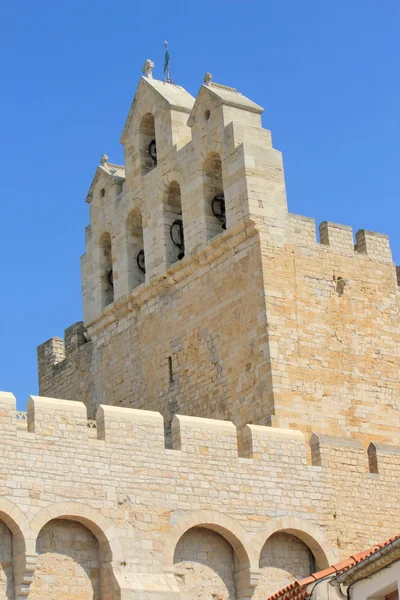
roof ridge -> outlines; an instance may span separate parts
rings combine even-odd
[[[104,165],[106,167],[116,168],[123,169],[125,168],[124,165],[115,164],[115,163],[106,162]]]
[[[241,93],[237,91],[237,89],[232,87],[217,83],[213,82],[210,82],[210,87],[214,87],[218,88],[222,90],[233,92],[239,95],[243,95]]]

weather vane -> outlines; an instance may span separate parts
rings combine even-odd
[[[164,82],[169,83],[173,83],[169,67],[169,59],[170,57],[168,49],[168,42],[164,41],[165,52],[164,65]]]

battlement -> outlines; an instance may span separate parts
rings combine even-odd
[[[69,543],[76,561],[90,549],[92,564],[99,564],[105,574],[104,581],[119,593],[108,593],[107,598],[118,599],[120,590],[129,592],[132,598],[141,598],[144,587],[150,600],[180,597],[174,574],[179,578],[183,561],[197,560],[199,552],[211,547],[213,560],[219,561],[221,551],[231,559],[238,600],[249,600],[255,587],[260,596],[274,581],[263,567],[269,552],[269,539],[276,534],[280,542],[292,546],[293,536],[308,569],[311,550],[320,567],[332,562],[339,552],[347,555],[352,544],[389,535],[393,520],[398,519],[399,461],[400,449],[372,443],[367,451],[357,440],[313,434],[310,441],[313,464],[307,464],[307,439],[301,431],[249,424],[239,432],[232,422],[176,415],[172,425],[172,448],[166,448],[163,417],[157,412],[100,405],[95,423],[88,421],[85,406],[80,402],[38,397],[29,398],[26,419],[22,418],[12,394],[1,392],[0,397],[0,446],[4,475],[0,510],[4,530],[17,553],[14,568],[16,587],[26,590],[35,589],[42,572],[48,573],[48,566],[65,574],[65,564],[59,565],[59,552],[72,558],[65,548]],[[96,579],[97,568],[87,572],[88,590]],[[379,524],[369,518],[373,509],[379,513]],[[194,558],[191,552],[191,539],[196,547]],[[48,583],[48,578],[43,578],[41,591]],[[183,560],[181,540],[185,541]]]
[[[332,251],[351,256],[364,255],[373,260],[388,263],[392,263],[392,255],[388,235],[361,229],[356,232],[354,241],[354,236],[352,227],[326,221],[323,221],[319,226],[319,245],[329,247]],[[315,246],[318,242],[316,232],[315,220],[311,218],[289,213],[289,219],[292,242],[302,246]]]
[[[367,452],[357,440],[327,436],[314,433],[310,440],[312,465],[307,465],[307,442],[303,433],[297,430],[254,425],[250,424],[238,431],[233,422],[177,415],[172,422],[172,450],[166,447],[163,416],[157,412],[101,405],[98,409],[95,421],[88,420],[86,408],[81,402],[31,396],[28,402],[26,419],[21,419],[21,413],[16,411],[16,399],[11,393],[0,392],[1,421],[0,426],[0,438],[24,435],[24,446],[41,441],[67,446],[71,444],[86,444],[91,452],[105,445],[118,447],[118,451],[131,456],[138,455],[156,456],[161,461],[178,457],[196,463],[200,460],[204,468],[217,462],[244,464],[260,464],[266,469],[279,467],[282,471],[288,472],[294,469],[312,469],[320,467],[334,476],[345,472],[362,475],[368,472],[390,474],[386,471],[393,468],[393,456],[400,456],[400,448],[371,443]]]
[[[55,366],[62,362],[78,349],[80,347],[87,343],[88,340],[85,336],[85,327],[82,321],[79,321],[65,329],[64,336],[64,340],[58,337],[53,337],[39,345],[37,350],[38,354],[38,360],[43,369]]]
[[[60,397],[73,398],[84,401],[91,416],[95,413],[91,393],[92,382],[89,376],[92,357],[92,345],[87,335],[83,322],[78,322],[65,329],[64,340],[58,337],[51,338],[38,347],[37,352],[39,379],[39,393],[44,396],[55,395]]]

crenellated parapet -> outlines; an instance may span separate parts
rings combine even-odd
[[[328,248],[332,251],[350,256],[366,255],[369,259],[388,263],[392,263],[392,255],[388,236],[383,234],[362,229],[358,230],[354,236],[352,227],[326,221],[323,221],[319,226],[319,244]],[[314,246],[318,244],[316,230],[315,219],[294,214],[290,214],[289,217],[291,236],[291,241],[295,244],[303,246]]]
[[[248,471],[249,465],[258,465],[268,473],[269,469],[279,467],[282,472],[289,472],[294,469],[315,473],[314,467],[320,467],[333,477],[337,474],[341,477],[344,469],[349,473],[379,473],[392,477],[392,472],[400,454],[400,448],[371,442],[367,451],[358,440],[346,437],[334,437],[313,433],[309,442],[311,450],[311,465],[308,461],[308,443],[304,434],[299,430],[249,424],[239,431],[232,422],[212,419],[176,415],[172,423],[172,445],[168,449],[169,441],[165,439],[164,420],[159,412],[100,405],[94,421],[88,420],[86,407],[80,402],[33,396],[28,401],[25,425],[16,421],[16,397],[3,391],[0,395],[1,418],[0,427],[0,438],[23,435],[25,447],[28,451],[30,442],[47,441],[53,445],[65,445],[66,450],[75,444],[84,444],[95,457],[96,449],[118,447],[118,451],[129,461],[135,461],[141,456],[153,456],[173,464],[180,458],[198,465],[199,460],[205,469],[208,464],[227,463],[236,464],[236,469]]]
[[[239,432],[232,422],[176,415],[172,425],[172,447],[167,447],[162,416],[157,412],[102,405],[98,408],[95,425],[87,419],[86,407],[80,402],[38,397],[29,398],[25,429],[16,422],[15,398],[12,394],[0,393],[0,451],[4,484],[0,500],[0,518],[9,529],[14,540],[14,575],[18,598],[35,596],[39,580],[43,586],[50,584],[48,578],[41,579],[41,572],[48,573],[48,560],[57,573],[61,554],[79,559],[82,541],[85,558],[90,549],[93,564],[98,564],[104,574],[108,599],[117,600],[121,592],[130,593],[132,598],[141,598],[144,587],[149,600],[180,599],[182,562],[198,559],[201,546],[224,552],[226,541],[236,557],[232,569],[238,600],[247,600],[253,593],[264,594],[266,585],[274,585],[263,568],[270,541],[278,534],[283,544],[286,534],[304,542],[321,568],[350,552],[353,544],[361,546],[390,533],[393,521],[399,518],[399,448],[372,443],[368,450],[355,440],[313,433],[310,440],[312,462],[309,458],[308,437],[298,430],[249,424]],[[379,523],[371,522],[371,510],[379,512]],[[86,572],[95,583],[96,567]],[[192,560],[190,547],[194,536],[196,552]],[[70,555],[66,546],[70,540],[74,553]]]
[[[39,381],[39,393],[47,396],[78,398],[85,403],[90,415],[94,414],[91,391],[93,384],[91,376],[92,345],[89,339],[83,322],[77,322],[65,330],[64,339],[57,337],[52,338],[41,344],[37,350]]]

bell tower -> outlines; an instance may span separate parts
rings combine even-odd
[[[354,236],[350,227],[324,222],[317,242],[314,220],[288,213],[281,152],[273,148],[270,132],[261,126],[262,107],[232,88],[214,82],[208,73],[195,99],[177,84],[152,79],[153,62],[147,60],[121,138],[125,155],[125,166],[115,165],[103,156],[87,195],[90,211],[90,224],[86,231],[86,252],[82,259],[84,324],[67,329],[65,346],[59,339],[50,340],[39,348],[40,394],[84,401],[93,416],[99,403],[161,411],[168,429],[175,414],[232,420],[239,428],[248,423],[321,431],[328,435],[360,437],[367,444],[378,429],[384,444],[399,436],[396,398],[400,392],[396,365],[399,352],[398,284],[388,241],[383,235],[361,230]]]
[[[168,427],[176,412],[201,416],[232,419],[238,424],[258,421],[273,411],[268,357],[267,324],[263,291],[262,240],[282,247],[288,239],[288,216],[281,154],[272,147],[270,132],[261,127],[262,108],[231,87],[213,83],[211,75],[207,74],[196,98],[170,81],[159,81],[153,78],[153,62],[147,60],[121,136],[125,157],[124,166],[113,164],[104,156],[89,189],[90,223],[86,231],[86,252],[82,258],[82,279],[84,314],[84,332],[73,352],[80,356],[85,339],[85,361],[67,355],[53,365],[42,366],[41,393],[57,396],[57,386],[67,398],[68,382],[58,385],[57,372],[70,361],[79,366],[79,377],[90,380],[90,384],[80,386],[90,398],[82,397],[92,415],[100,403],[161,410]],[[41,356],[55,356],[53,341],[47,355],[41,347]]]

